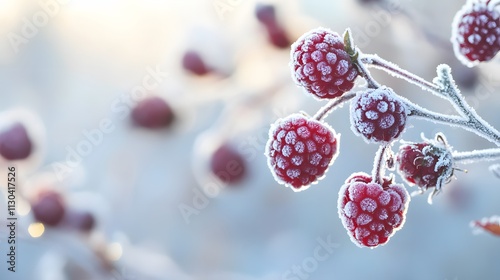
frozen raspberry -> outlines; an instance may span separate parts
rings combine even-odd
[[[456,15],[452,25],[452,36],[451,40],[453,44],[455,54],[459,60],[470,68],[480,62],[491,60],[497,53],[500,49],[500,13],[488,3],[491,1],[477,0],[469,0]]]
[[[227,184],[235,184],[241,182],[245,176],[246,172],[246,166],[245,161],[240,153],[228,144],[223,144],[216,150],[212,156],[210,164],[212,172],[223,182]]]
[[[182,62],[183,68],[192,73],[196,75],[202,76],[207,74],[213,70],[207,66],[200,55],[200,54],[194,51],[187,51],[184,55],[182,59]]]
[[[435,187],[438,193],[444,184],[449,180],[453,172],[453,158],[450,150],[446,145],[445,139],[439,141],[436,139],[444,139],[444,136],[438,135],[435,140],[429,140],[419,143],[407,143],[401,146],[396,159],[398,166],[398,171],[405,180],[411,185],[416,185],[420,188],[422,192],[430,188]]]
[[[347,52],[342,38],[336,33],[330,30],[323,28],[317,28],[306,33],[297,40],[291,47],[291,64],[292,76],[297,84],[304,87],[308,93],[313,94],[316,98],[329,99],[341,96],[345,92],[350,90],[354,85],[354,80],[359,74],[357,69],[351,60],[350,56]]]
[[[273,5],[260,3],[256,5],[255,14],[257,18],[261,23],[265,25],[269,25],[276,24],[276,21],[275,8]]]
[[[342,222],[353,242],[361,247],[375,247],[385,244],[394,233],[402,227],[405,221],[406,213],[410,199],[409,194],[403,186],[398,184],[393,184],[391,179],[385,177],[382,185],[372,182],[371,177],[365,173],[353,173],[346,181],[339,192],[338,207],[338,212]]]
[[[142,127],[149,128],[160,128],[169,126],[173,122],[174,118],[174,114],[171,108],[163,98],[158,97],[149,97],[139,102],[132,112],[132,119],[135,124]]]
[[[311,119],[299,114],[294,114],[276,121],[271,127],[269,134],[269,139],[266,146],[266,155],[268,159],[268,164],[277,182],[286,186],[292,186],[293,191],[301,191],[306,189],[312,184],[323,177],[328,168],[333,162],[338,155],[337,149],[339,137],[331,127],[325,123]]]
[[[376,89],[369,89],[364,92],[358,94],[351,102],[351,127],[354,133],[362,136],[368,142],[389,142],[397,138],[401,134],[405,127],[407,116],[406,106],[404,104],[390,88],[383,86]]]
[[[48,226],[54,226],[58,225],[63,218],[65,213],[65,207],[63,201],[61,197],[58,193],[52,191],[48,191],[40,194],[37,199],[33,202],[31,206],[35,219],[40,222]]]
[[[32,148],[32,143],[25,127],[20,123],[16,123],[6,130],[0,133],[0,155],[8,160],[19,160],[27,158],[31,154]]]
[[[256,16],[259,21],[266,29],[269,41],[276,47],[281,49],[288,48],[291,43],[287,35],[285,30],[276,19],[275,11],[275,7],[273,5],[265,4],[257,4],[255,12]]]

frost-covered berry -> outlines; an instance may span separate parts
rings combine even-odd
[[[183,56],[182,61],[182,65],[184,69],[196,75],[201,76],[205,75],[212,71],[212,69],[206,65],[204,61],[198,52],[189,50]]]
[[[347,231],[352,241],[357,245],[361,247],[369,247],[373,248],[385,244],[394,233],[402,227],[405,221],[407,211],[410,198],[409,194],[403,186],[399,184],[393,184],[391,179],[385,177],[382,184],[373,182],[370,176],[365,173],[353,173],[346,181],[339,192],[338,207],[338,213],[344,227]]]
[[[40,194],[31,206],[34,217],[36,220],[48,226],[54,226],[58,225],[63,218],[65,213],[65,206],[63,202],[62,197],[58,193],[51,191],[47,191]]]
[[[398,167],[397,168],[400,174],[409,184],[418,186],[422,192],[430,188],[435,187],[438,193],[444,184],[449,180],[453,173],[453,158],[450,150],[447,146],[443,135],[438,135],[435,140],[428,140],[418,143],[404,143],[399,149],[396,159]]]
[[[374,89],[368,89],[365,91],[357,94],[355,98],[351,101],[351,127],[354,133],[362,136],[368,142],[374,142],[378,143],[385,142],[389,142],[397,138],[403,131],[406,125],[407,113],[406,107],[392,89],[384,86]]]
[[[95,224],[95,219],[93,215],[88,211],[84,211],[69,209],[65,214],[63,219],[61,223],[64,227],[75,230],[83,232],[89,232],[94,228]]]
[[[318,98],[325,99],[329,99],[341,96],[345,92],[349,91],[354,86],[354,82],[359,73],[352,61],[350,56],[346,50],[343,40],[338,34],[328,29],[322,28],[317,28],[306,33],[297,40],[291,47],[291,64],[292,76],[296,83],[305,88],[307,92]]]
[[[132,111],[131,117],[133,121],[137,126],[154,129],[159,128],[167,127],[173,122],[175,117],[173,111],[166,101],[162,97],[153,96],[140,101]]]
[[[16,123],[4,131],[0,133],[0,155],[4,158],[8,160],[19,160],[27,158],[31,154],[32,150],[32,143],[29,136],[27,131],[24,125],[20,123]]]
[[[235,184],[241,182],[245,176],[246,172],[246,163],[241,154],[231,146],[228,144],[223,144],[215,151],[211,158],[210,165],[212,173],[218,177],[221,181],[227,184]]]
[[[452,26],[452,36],[451,40],[453,44],[455,54],[459,60],[470,68],[480,62],[491,60],[497,53],[500,49],[500,12],[488,3],[491,1],[479,0],[469,0],[455,16]]]
[[[291,186],[294,191],[301,191],[306,189],[312,184],[321,179],[338,154],[337,150],[339,137],[331,127],[325,123],[315,120],[299,114],[294,114],[284,118],[277,120],[271,127],[265,153],[268,160],[268,165],[278,183]]]

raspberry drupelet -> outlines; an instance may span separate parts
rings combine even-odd
[[[351,127],[354,133],[362,136],[368,142],[373,142],[377,143],[390,142],[399,137],[405,128],[407,116],[407,110],[405,105],[393,91],[393,90],[384,86],[374,89],[368,89],[365,91],[357,94],[355,98],[351,101]]]
[[[410,198],[409,194],[402,185],[393,183],[391,178],[385,177],[382,184],[373,182],[371,177],[365,173],[353,173],[346,181],[339,192],[338,207],[338,213],[344,227],[347,231],[352,241],[360,247],[369,247],[374,248],[380,245],[387,243],[390,237],[403,226],[405,220]]]
[[[267,157],[269,166],[275,178],[279,183],[287,186],[291,186],[294,191],[301,191],[306,189],[312,184],[316,182],[323,177],[329,167],[338,155],[338,147],[339,137],[331,127],[325,123],[307,117],[299,114],[294,114],[285,118],[279,119],[271,127],[265,153]]]
[[[491,60],[497,53],[500,49],[500,12],[490,5],[490,1],[478,0],[469,0],[456,15],[452,24],[452,36],[451,40],[453,44],[455,54],[462,63],[470,67],[476,65],[477,63]]]
[[[359,74],[358,70],[351,60],[349,53],[345,50],[345,46],[342,38],[336,33],[328,29],[322,28],[318,28],[310,31],[299,38],[291,47],[291,64],[292,76],[297,85],[304,87],[307,92],[320,99],[330,99],[338,97],[353,88],[355,79]]]

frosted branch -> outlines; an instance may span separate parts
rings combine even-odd
[[[315,119],[319,121],[323,119],[330,113],[338,107],[342,107],[343,103],[348,101],[357,95],[355,94],[357,93],[352,92],[344,94],[340,97],[333,99],[318,111],[313,117]]]
[[[476,150],[464,152],[455,152],[452,154],[455,162],[468,163],[472,163],[478,161],[489,161],[496,160],[500,159],[500,149],[498,148],[494,148],[490,149]]]
[[[436,95],[440,97],[445,97],[441,89],[436,85],[410,72],[400,68],[400,67],[393,63],[385,60],[381,58],[377,55],[367,54],[360,54],[359,60],[363,63],[385,71],[390,74],[398,78],[403,79],[411,83],[421,87],[423,89],[431,92]]]

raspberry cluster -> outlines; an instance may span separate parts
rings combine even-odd
[[[338,97],[353,88],[355,79],[359,74],[358,70],[352,62],[349,53],[345,50],[345,46],[341,37],[336,33],[328,29],[322,28],[317,28],[305,34],[296,41],[291,47],[291,64],[292,76],[297,84],[305,88],[307,92],[320,99],[330,99]]]
[[[478,62],[489,61],[497,54],[500,49],[500,12],[489,4],[490,1],[478,0],[469,0],[456,15],[452,25],[452,41],[455,53],[462,63],[470,67],[475,66]]]
[[[405,219],[410,197],[405,188],[401,185],[392,183],[392,179],[388,178],[384,178],[382,184],[372,181],[372,179],[367,173],[353,173],[346,181],[339,192],[338,207],[338,213],[343,225],[354,243],[361,247],[375,247],[385,244],[394,233],[403,226]]]
[[[291,186],[294,191],[301,191],[307,188],[318,180],[323,176],[338,154],[337,147],[338,147],[339,137],[331,127],[326,124],[299,114],[295,114],[279,120],[271,127],[265,153],[268,158],[268,164],[275,178],[278,182],[287,186]]]

